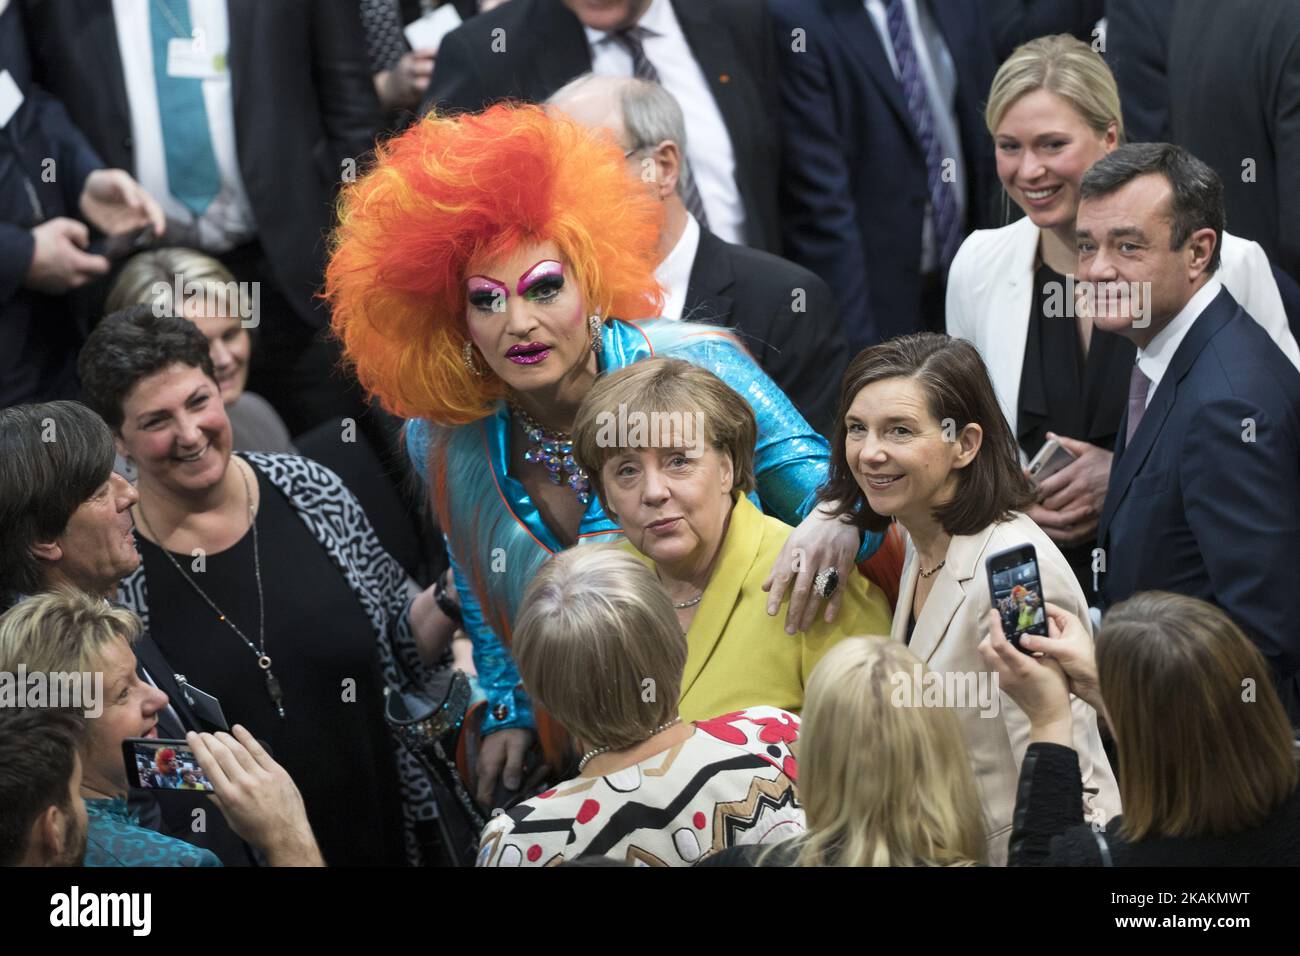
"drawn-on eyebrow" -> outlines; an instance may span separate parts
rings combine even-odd
[[[546,259],[536,263],[522,274],[519,279],[516,290],[516,294],[522,294],[535,283],[545,278],[556,276],[563,277],[563,265],[556,260]]]

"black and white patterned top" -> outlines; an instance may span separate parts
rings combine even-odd
[[[396,692],[430,688],[433,670],[421,662],[410,625],[410,603],[418,590],[399,563],[381,545],[360,503],[333,471],[312,460],[298,456],[270,453],[239,453],[288,499],[290,505],[339,569],[372,626],[376,639],[379,670],[385,685]],[[394,750],[403,801],[404,840],[408,862],[417,865],[423,863],[419,832],[427,829],[438,814],[429,776],[399,743]],[[148,631],[150,621],[147,582],[143,562],[119,587],[118,602],[138,615]],[[439,666],[450,663],[450,655]]]

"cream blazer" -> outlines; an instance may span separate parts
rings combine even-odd
[[[961,245],[950,268],[946,296],[946,331],[975,345],[984,360],[1000,404],[1014,436],[1017,432],[1017,418],[1021,375],[1032,304],[1036,293],[1033,280],[1039,230],[1028,217],[1000,228],[973,232]],[[1281,297],[1263,249],[1257,243],[1224,233],[1218,276],[1236,301],[1264,328],[1295,367],[1300,368],[1300,350],[1289,328]]]
[[[994,676],[976,649],[987,631],[985,617],[992,606],[985,560],[999,551],[1029,543],[1035,547],[1045,598],[1077,615],[1084,623],[1089,621],[1087,602],[1067,561],[1046,534],[1028,517],[1017,512],[1011,520],[995,524],[976,534],[952,537],[943,566],[936,574],[927,601],[914,627],[909,649],[934,672],[985,675],[976,681],[991,681]],[[991,866],[1006,864],[1020,766],[1028,744],[1029,721],[1007,695],[999,692],[997,715],[985,716],[979,706],[954,707],[973,767],[985,817]],[[1094,709],[1079,698],[1072,698],[1075,749],[1078,753],[1084,786],[1085,818],[1107,820],[1121,812],[1117,783],[1103,748]],[[898,605],[893,620],[892,639],[907,641],[907,628],[920,571],[915,549],[908,537]]]

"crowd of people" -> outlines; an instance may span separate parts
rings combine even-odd
[[[81,694],[36,705],[0,692],[0,864],[95,866],[1090,866],[1300,864],[1300,640],[1300,347],[1300,7],[1247,0],[421,0],[114,0],[0,0],[0,675]],[[1216,66],[1213,114],[1188,103],[1212,16],[1261,69]]]

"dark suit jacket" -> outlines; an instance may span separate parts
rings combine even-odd
[[[770,20],[762,4],[751,0],[671,0],[689,47],[702,69],[730,136],[736,159],[736,184],[745,208],[747,244],[775,252],[780,248],[778,199],[779,141],[773,113],[778,96]],[[575,77],[591,69],[591,54],[584,30],[576,16],[559,0],[514,0],[466,22],[444,37],[422,109],[476,111],[505,97],[539,103]]]
[[[224,817],[205,794],[192,791],[170,790],[164,795],[136,788],[133,781],[128,803],[146,827],[212,851],[228,866],[249,866],[256,860],[256,853],[231,830]],[[151,637],[145,634],[133,646],[139,671],[146,672],[154,684],[168,696],[170,705],[180,723],[166,710],[159,712],[158,736],[167,739],[183,739],[187,731],[213,732],[219,728],[206,724],[187,704],[172,669]],[[203,809],[204,829],[195,831],[195,809]]]
[[[33,226],[57,217],[79,218],[78,201],[88,174],[104,165],[58,101],[32,83],[20,8],[11,4],[0,16],[0,69],[8,70],[23,93],[24,101],[0,135],[0,407],[76,396],[78,389],[74,364],[83,334],[67,296],[47,295],[23,288],[34,254]],[[41,207],[39,216],[27,191],[30,184]]]
[[[1040,36],[1068,33],[1085,42],[1092,43],[1096,22],[1108,13],[1105,0],[982,0],[986,18],[993,36],[995,60],[1000,64],[1020,45]]]
[[[1293,722],[1300,722],[1296,680],[1300,667],[1300,504],[1300,374],[1247,312],[1224,289],[1188,330],[1155,392],[1129,446],[1123,447],[1128,415],[1122,423],[1098,535],[1106,557],[1103,591],[1107,606],[1146,589],[1172,591],[1211,601],[1225,610],[1257,644],[1272,668]]]
[[[230,32],[229,58],[239,167],[258,225],[258,235],[276,282],[303,320],[318,328],[328,322],[327,312],[314,297],[322,278],[326,234],[333,225],[333,192],[345,172],[345,159],[360,160],[371,148],[380,113],[363,42],[357,4],[328,0],[227,0]],[[129,109],[111,2],[100,0],[22,0],[26,5],[28,35],[36,77],[68,106],[73,119],[110,166],[132,170],[134,161]]]
[[[1177,5],[1175,0],[1106,0],[1107,46],[1104,57],[1115,78],[1120,94],[1126,139],[1131,142],[1170,142],[1169,93],[1167,71],[1167,49],[1170,27]]]
[[[769,376],[783,389],[810,424],[828,436],[837,410],[841,381],[849,356],[830,288],[811,271],[768,253],[725,242],[703,229],[684,301],[683,318],[733,328]]]
[[[1271,260],[1294,277],[1300,278],[1300,2],[1258,3],[1251,0],[1179,0],[1169,38],[1168,68],[1172,138],[1215,169],[1223,179],[1225,215],[1234,233],[1259,242]],[[1243,159],[1255,160],[1254,181],[1243,181]]]
[[[812,269],[831,285],[842,313],[851,348],[856,350],[897,335],[920,330],[922,228],[929,193],[923,149],[881,40],[861,0],[770,0],[781,67],[785,170],[782,178],[785,255]],[[955,63],[958,80],[956,109],[967,177],[967,229],[993,225],[995,187],[992,144],[981,115],[994,72],[991,34],[976,0],[946,0],[929,5]]]

